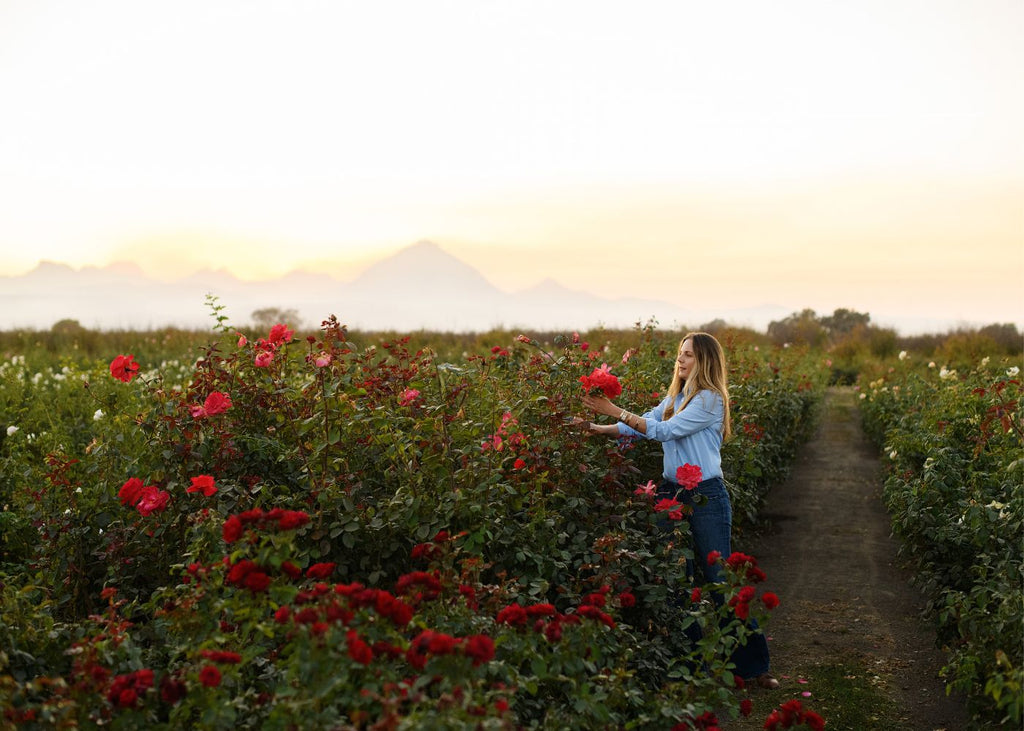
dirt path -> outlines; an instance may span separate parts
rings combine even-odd
[[[769,577],[765,589],[777,592],[782,601],[767,630],[774,672],[782,684],[780,690],[752,692],[756,710],[749,719],[724,724],[727,729],[761,728],[770,709],[794,696],[829,719],[828,699],[815,695],[815,677],[822,681],[828,667],[856,668],[845,677],[852,685],[869,683],[891,699],[892,716],[860,728],[960,731],[969,727],[961,701],[946,697],[943,680],[937,676],[943,657],[934,644],[934,632],[920,617],[923,600],[896,561],[897,541],[890,537],[889,519],[881,500],[882,471],[876,450],[862,432],[855,391],[847,387],[828,390],[816,434],[802,450],[787,481],[772,491],[762,514],[767,524],[757,535],[737,536],[736,547],[756,556]],[[829,722],[828,728],[837,731],[842,727]]]

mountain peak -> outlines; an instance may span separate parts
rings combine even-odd
[[[35,268],[29,273],[64,272],[74,272],[75,270],[69,265],[65,263],[48,260],[40,260]]]
[[[358,288],[384,288],[384,291],[398,289],[419,292],[435,292],[439,290],[454,289],[463,293],[493,293],[497,290],[474,268],[445,251],[438,245],[427,240],[421,240],[370,266],[352,284]]]

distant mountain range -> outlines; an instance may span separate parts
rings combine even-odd
[[[324,274],[294,271],[276,279],[254,282],[240,280],[228,272],[204,270],[169,284],[147,277],[137,265],[124,263],[78,269],[59,263],[43,262],[25,275],[0,277],[0,329],[26,328],[47,329],[61,319],[73,319],[92,330],[145,329],[172,326],[206,329],[215,323],[204,301],[208,293],[216,296],[233,326],[249,326],[254,310],[270,307],[297,311],[302,321],[295,325],[314,328],[331,313],[352,329],[409,331],[424,330],[460,332],[484,331],[499,327],[511,329],[584,329],[600,325],[623,329],[655,317],[661,327],[696,327],[715,318],[763,330],[768,323],[791,313],[777,305],[734,311],[697,312],[659,301],[632,298],[610,299],[567,289],[550,278],[522,292],[504,292],[493,285],[478,271],[429,241],[421,241],[373,264],[355,279],[345,282]]]

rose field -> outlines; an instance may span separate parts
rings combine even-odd
[[[662,467],[659,444],[590,437],[574,424],[585,388],[621,387],[615,403],[638,414],[656,405],[670,378],[680,333],[639,325],[631,332],[370,335],[351,333],[333,317],[313,332],[296,333],[283,323],[261,332],[233,328],[220,316],[212,332],[13,334],[0,339],[0,705],[4,724],[21,728],[710,729],[751,713],[769,728],[822,728],[823,721],[806,702],[764,708],[731,670],[730,651],[747,637],[749,618],[770,626],[772,609],[787,599],[762,589],[763,574],[754,555],[692,556],[682,507],[649,496]],[[817,406],[829,382],[858,372],[866,427],[890,460],[884,493],[896,532],[929,600],[939,642],[948,652],[947,680],[984,723],[1019,723],[1022,716],[1022,399],[1017,356],[993,349],[987,360],[948,351],[938,367],[884,345],[839,348],[778,343],[748,330],[717,332],[728,355],[734,434],[722,451],[739,544],[772,486],[781,482],[814,424]],[[691,584],[686,569],[690,561],[721,561],[729,582],[714,587]]]

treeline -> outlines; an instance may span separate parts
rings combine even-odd
[[[783,346],[805,346],[827,352],[834,362],[834,382],[848,382],[856,376],[864,359],[885,359],[906,351],[956,367],[968,366],[987,356],[1024,356],[1024,336],[1013,323],[991,324],[975,328],[961,327],[942,333],[899,335],[896,330],[871,323],[871,314],[842,308],[828,315],[805,309],[770,323],[765,331],[735,326],[720,318],[694,327],[731,342]],[[16,354],[66,357],[76,361],[106,358],[130,350],[151,360],[203,347],[211,340],[211,330],[190,330],[170,327],[144,331],[89,329],[73,319],[63,319],[47,330],[22,329],[0,330],[0,355],[7,357]],[[348,331],[356,342],[377,342],[407,335],[413,345],[430,347],[441,357],[456,357],[464,353],[478,353],[521,333],[538,342],[552,342],[565,332],[539,329],[517,329],[496,328],[486,332],[440,332]],[[278,321],[295,326],[300,318],[294,310],[266,308],[252,312],[251,323],[236,328],[246,334],[264,331]],[[628,344],[638,333],[658,326],[654,319],[646,324],[638,322],[632,330],[593,327],[579,334],[595,343]]]

